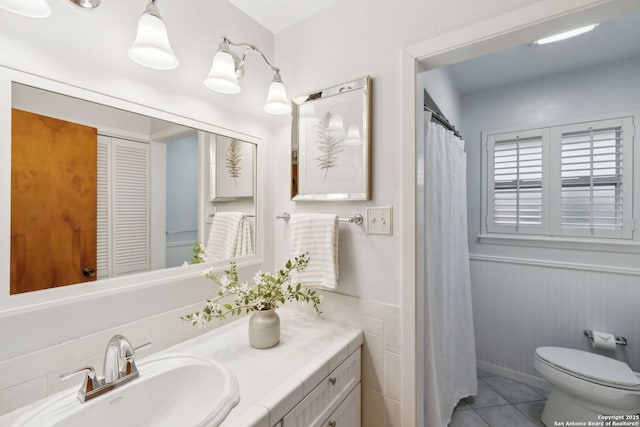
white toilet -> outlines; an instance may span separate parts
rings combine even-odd
[[[541,418],[545,426],[554,426],[554,422],[581,421],[602,421],[602,415],[623,415],[640,414],[640,376],[632,371],[627,364],[611,358],[579,350],[556,347],[540,347],[535,350],[534,367],[552,386],[550,395],[544,408]]]

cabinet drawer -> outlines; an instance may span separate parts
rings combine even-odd
[[[357,386],[330,416],[328,420],[321,427],[361,427],[361,387],[359,383]]]
[[[290,412],[283,418],[282,427],[311,427],[320,426],[360,381],[361,371],[361,351],[359,347],[339,366],[333,371],[315,388]]]

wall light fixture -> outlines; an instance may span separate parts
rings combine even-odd
[[[263,108],[265,112],[278,115],[290,113],[292,108],[278,68],[273,66],[259,49],[253,45],[244,43],[234,44],[227,38],[223,36],[217,52],[214,56],[210,72],[204,81],[204,85],[210,89],[225,94],[232,94],[239,93],[241,89],[238,79],[243,78],[245,61],[248,53],[252,52],[258,55],[274,74],[268,89],[267,98]],[[149,0],[144,12],[139,19],[135,41],[128,51],[128,56],[135,62],[146,67],[162,70],[169,70],[177,67],[179,62],[172,49],[169,40],[166,27],[157,5],[157,0]],[[51,13],[51,9],[47,0],[0,0],[0,8],[22,15],[33,17],[48,17]],[[93,9],[100,5],[101,0],[68,0],[73,4],[84,9]],[[232,48],[237,49],[240,54],[233,53]]]
[[[279,72],[279,68],[273,66],[259,49],[252,45],[244,43],[233,43],[227,38],[223,36],[217,52],[214,56],[209,74],[204,81],[206,87],[217,92],[227,94],[232,94],[239,93],[241,90],[238,80],[244,76],[244,67],[247,54],[252,52],[260,56],[268,68],[274,72],[273,78],[268,90],[267,99],[263,108],[265,112],[272,114],[287,114],[291,112],[291,105],[287,97],[286,91]],[[242,51],[240,56],[231,51],[231,47],[236,48]]]
[[[155,0],[150,0],[138,22],[137,33],[135,40],[128,52],[129,57],[135,62],[139,64],[150,68],[164,70],[173,69],[177,67],[179,63],[170,45],[166,27],[160,15],[159,9]]]

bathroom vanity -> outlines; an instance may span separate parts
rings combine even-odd
[[[260,350],[252,348],[248,345],[247,318],[241,319],[167,350],[192,353],[213,358],[229,368],[239,381],[240,401],[220,426],[227,427],[255,426],[260,427],[307,427],[311,426],[334,427],[342,426],[353,427],[360,426],[360,394],[362,330],[350,328],[293,310],[280,308],[278,312],[281,319],[281,342],[271,349]]]
[[[244,317],[146,358],[140,358],[140,378],[131,382],[144,381],[145,364],[179,353],[183,357],[203,357],[212,359],[230,371],[237,380],[240,397],[239,402],[219,425],[225,427],[321,427],[360,427],[360,395],[362,331],[345,326],[291,309],[281,308],[277,311],[281,319],[281,342],[273,348],[261,350],[250,347],[248,343],[248,317]],[[127,385],[98,397],[91,403],[82,403],[76,399],[77,385],[65,391],[0,417],[0,426],[20,425],[25,416],[51,404],[52,400],[65,396],[69,411],[77,411],[83,405],[94,405],[98,399],[108,399],[114,406],[106,405],[107,411],[121,411],[128,406],[114,403],[123,399],[120,394],[130,393],[135,386]],[[194,377],[191,382],[199,394],[204,394],[207,387],[222,387],[219,381],[201,381]],[[178,383],[161,387],[169,394]],[[156,417],[161,408],[151,408]],[[56,425],[52,418],[46,420]]]

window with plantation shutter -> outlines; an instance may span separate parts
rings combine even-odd
[[[633,213],[633,151],[634,131],[633,116],[619,118],[577,122],[556,126],[512,132],[485,133],[483,171],[486,199],[482,201],[485,220],[482,228],[488,233],[506,233],[554,237],[581,237],[611,239],[633,239],[634,226]]]
[[[632,187],[632,118],[625,118],[576,124],[555,128],[560,148],[560,159],[559,200],[559,233],[563,235],[612,238],[631,238],[631,202],[633,198]]]
[[[536,234],[543,232],[543,143],[546,144],[547,132],[535,130],[531,131],[490,135],[488,142],[488,152],[492,160],[490,177],[489,192],[491,200],[489,220],[489,227],[491,231],[507,232],[524,232]]]

